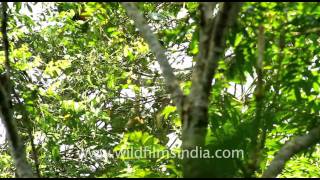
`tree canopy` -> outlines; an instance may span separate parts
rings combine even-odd
[[[141,2],[137,3],[105,2],[1,2],[0,88],[0,177],[219,177],[320,177],[320,24],[320,4],[316,2],[247,2],[243,3],[219,2],[215,3],[193,2]],[[199,147],[201,152],[209,152],[211,158],[197,157],[178,157],[185,151],[190,152]],[[143,148],[148,150],[148,157],[130,156],[121,152],[136,152]],[[242,156],[231,156],[236,153]]]

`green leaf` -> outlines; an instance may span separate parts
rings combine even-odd
[[[18,14],[21,9],[22,3],[20,2],[14,2],[14,6],[15,4],[16,9],[15,9]]]
[[[52,152],[53,159],[57,161],[58,160],[60,159],[60,153],[59,146],[54,146],[52,149],[51,154]]]
[[[240,43],[243,37],[243,35],[238,33],[236,36],[234,44],[235,47],[237,47]]]
[[[172,106],[168,105],[170,106],[166,106],[162,112],[162,116],[163,115],[165,119],[168,119],[169,115],[174,112],[176,111],[176,106]]]

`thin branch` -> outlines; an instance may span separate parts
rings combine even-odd
[[[173,70],[168,61],[168,59],[165,53],[165,50],[161,45],[158,39],[154,33],[152,31],[150,27],[141,13],[134,3],[130,2],[126,2],[121,4],[126,8],[128,16],[132,18],[133,19],[136,26],[145,40],[148,44],[152,52],[155,54],[157,62],[159,63],[162,73],[165,79],[166,85],[168,88],[173,97],[175,97],[174,101],[178,108],[181,106],[182,101],[183,97],[183,93],[179,85],[179,83],[176,77],[173,72]]]
[[[269,166],[262,176],[264,178],[273,178],[280,174],[283,169],[284,168],[287,161],[293,156],[303,150],[314,145],[318,142],[320,141],[320,126],[317,126],[317,127],[311,130],[308,134],[301,136],[299,136],[292,140],[288,142],[279,150]]]

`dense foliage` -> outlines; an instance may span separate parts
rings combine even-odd
[[[9,3],[7,26],[13,87],[12,101],[14,110],[13,117],[17,123],[18,131],[25,145],[27,158],[35,173],[45,177],[183,177],[182,159],[168,157],[133,159],[122,156],[116,157],[114,153],[124,149],[148,147],[156,151],[169,150],[172,154],[181,152],[181,119],[162,75],[155,56],[121,3],[84,2],[74,3],[17,3]],[[304,134],[320,124],[320,37],[320,3],[286,3],[280,2],[258,3],[248,2],[243,4],[234,24],[229,28],[225,39],[226,45],[223,58],[221,57],[214,75],[209,100],[207,133],[205,141],[205,147],[212,150],[219,149],[244,149],[244,158],[219,159],[207,160],[213,177],[260,177],[267,168],[274,157],[287,141]],[[136,3],[138,7],[165,49],[169,61],[184,93],[189,95],[192,84],[191,76],[199,53],[199,27],[201,16],[199,3],[159,3]],[[320,146],[317,144],[306,148],[292,157],[278,177],[320,177]],[[10,153],[9,140],[5,140],[0,146],[0,177],[15,177],[15,169]],[[264,42],[261,92],[257,90],[258,82],[257,71],[258,46],[259,28],[264,26]],[[0,57],[0,73],[5,72],[5,50],[1,46]],[[261,139],[261,148],[258,154],[259,158],[254,158],[257,139]],[[255,124],[255,118],[264,119],[260,125]],[[250,165],[259,164],[252,169]]]

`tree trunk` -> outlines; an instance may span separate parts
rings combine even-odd
[[[208,122],[208,112],[209,98],[212,87],[212,80],[218,65],[218,61],[223,55],[225,47],[225,37],[229,28],[236,21],[236,16],[240,9],[242,3],[222,3],[217,15],[213,16],[214,9],[216,8],[216,3],[202,3],[199,8],[201,12],[200,33],[200,40],[199,44],[200,50],[192,79],[192,85],[190,95],[184,99],[184,102],[181,115],[183,123],[182,136],[182,145],[183,151],[187,151],[204,150],[206,134],[207,134]],[[184,170],[183,168],[184,177],[199,177],[216,176],[218,175],[206,174],[211,167],[206,165],[206,160],[199,156],[197,158],[191,157],[184,158],[183,162]],[[198,155],[202,154],[198,152]]]
[[[10,80],[10,72],[9,49],[9,45],[7,33],[7,3],[2,1],[2,15],[1,30],[3,38],[3,44],[5,56],[5,66],[6,72],[0,76],[0,118],[4,123],[9,141],[11,145],[12,150],[12,154],[17,173],[16,177],[33,177],[32,167],[28,164],[26,157],[24,145],[19,136],[17,129],[16,123],[13,118],[12,107],[11,96],[12,88]]]
[[[128,15],[134,20],[136,26],[154,54],[159,64],[168,89],[172,96],[174,102],[181,117],[183,126],[182,133],[182,141],[183,155],[190,155],[190,157],[185,157],[183,160],[184,172],[184,177],[205,177],[206,175],[204,165],[205,159],[194,157],[191,153],[204,147],[205,143],[205,138],[207,133],[208,119],[208,107],[209,97],[212,86],[212,79],[217,66],[217,62],[224,52],[225,42],[225,36],[229,27],[235,20],[240,8],[241,3],[224,3],[223,2],[218,14],[214,17],[213,13],[216,3],[204,3],[200,5],[201,16],[200,29],[200,39],[199,46],[200,51],[192,78],[192,83],[191,92],[189,96],[184,95],[170,65],[164,49],[159,42],[156,36],[151,30],[143,16],[135,5],[134,3],[123,3]]]
[[[187,102],[184,107],[182,116],[183,118],[182,140],[183,158],[183,169],[184,177],[206,177],[206,167],[203,165],[206,163],[205,160],[200,157],[192,157],[192,151],[198,151],[198,155],[200,155],[199,150],[204,148],[205,142],[205,138],[207,133],[208,119],[208,106],[195,106],[195,103],[191,102]],[[189,158],[186,153],[185,155],[185,151],[188,151]]]

